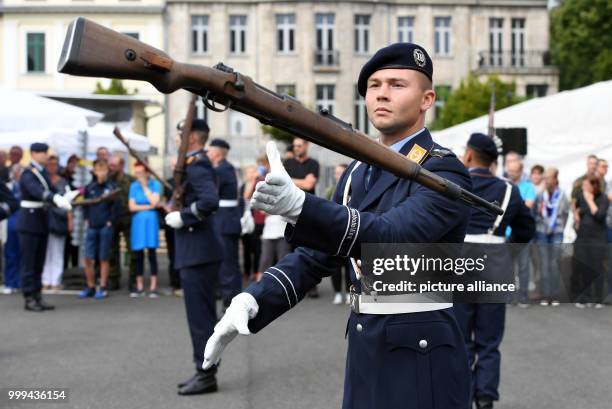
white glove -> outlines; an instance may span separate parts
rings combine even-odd
[[[76,197],[80,195],[80,191],[78,189],[72,190],[67,186],[66,186],[64,195],[62,196],[65,198],[71,203]]]
[[[250,335],[251,333],[248,327],[248,321],[257,315],[259,307],[255,299],[251,294],[243,292],[235,296],[221,319],[216,325],[213,333],[208,340],[204,352],[204,360],[202,368],[206,370],[215,365],[220,361],[221,355],[228,344],[235,338],[238,333],[242,335]]]
[[[69,200],[63,196],[56,193],[53,197],[53,203],[59,208],[64,210],[69,211],[73,208]]]
[[[270,166],[270,172],[266,177],[264,182],[259,182],[252,197],[251,204],[253,208],[264,211],[269,214],[282,216],[287,219],[290,223],[295,224],[302,210],[305,197],[305,193],[294,184],[281,162],[280,155],[274,141],[269,141],[266,146],[267,155]]]
[[[181,215],[179,211],[172,211],[165,216],[165,221],[167,225],[175,229],[179,229],[183,227],[184,225]]]

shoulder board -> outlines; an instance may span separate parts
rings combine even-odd
[[[204,152],[191,156],[186,159],[186,165],[190,165],[201,159],[203,159],[205,156]]]
[[[431,150],[430,155],[436,157],[440,157],[440,158],[449,156],[453,156],[454,154],[453,152],[447,149],[443,148],[435,148]]]

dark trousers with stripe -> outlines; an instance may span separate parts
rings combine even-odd
[[[45,234],[19,233],[20,258],[21,268],[22,289],[24,297],[32,296],[40,293],[42,286],[42,274],[46,254],[47,240],[48,236]]]
[[[495,400],[499,400],[499,392],[501,356],[499,349],[504,334],[506,305],[498,303],[482,303],[478,304],[455,304],[454,308],[456,318],[463,333],[468,352],[469,363],[472,370],[472,398],[480,398],[485,397]]]
[[[220,264],[221,263],[217,262],[188,267],[180,269],[180,274],[184,297],[187,318],[193,349],[193,361],[197,370],[202,368],[204,349],[207,341],[214,331],[214,327],[217,321],[215,295],[215,291]]]

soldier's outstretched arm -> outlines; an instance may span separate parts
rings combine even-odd
[[[203,368],[207,369],[218,362],[226,346],[235,338],[237,334],[246,335],[257,332],[302,300],[307,292],[320,282],[323,277],[331,275],[346,259],[331,256],[315,250],[300,247],[285,257],[276,265],[267,269],[259,282],[250,285],[246,290],[235,297],[222,318],[215,327],[213,335],[209,339],[205,347]]]

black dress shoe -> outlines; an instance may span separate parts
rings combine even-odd
[[[198,378],[199,374],[197,371],[193,376],[186,380],[177,384],[177,387],[180,388],[181,388],[194,381],[197,376]]]
[[[55,308],[55,306],[50,305],[45,302],[40,295],[39,293],[38,295],[34,296],[34,299],[38,305],[43,311],[48,310],[54,310]]]
[[[189,395],[202,394],[215,392],[218,390],[216,378],[215,373],[199,372],[189,382],[178,390],[178,394],[182,396]]]
[[[476,402],[476,408],[479,409],[493,409],[493,400],[489,398],[485,397],[481,397],[476,399],[475,404]]]
[[[25,300],[25,304],[24,309],[27,311],[42,312],[43,310],[42,306],[40,306],[38,302],[32,297],[26,297]]]

